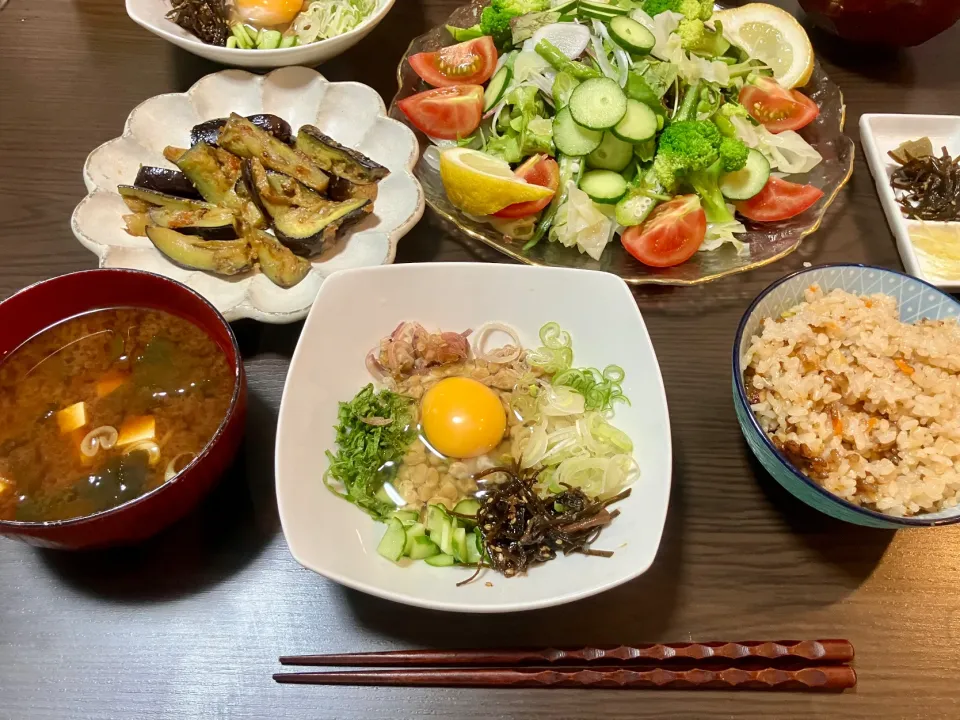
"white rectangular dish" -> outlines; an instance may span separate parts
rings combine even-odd
[[[517,611],[557,605],[593,595],[635,578],[650,568],[658,549],[669,502],[672,462],[669,417],[658,361],[636,302],[623,279],[597,271],[490,264],[427,263],[340,271],[324,281],[303,329],[287,377],[280,409],[276,453],[276,490],[283,531],[294,558],[304,566],[349,587],[398,602],[440,610],[482,613]],[[632,439],[640,474],[630,496],[616,505],[622,514],[603,532],[596,547],[614,551],[610,559],[573,554],[530,569],[526,575],[510,578],[488,571],[479,580],[458,588],[455,583],[471,576],[472,568],[434,568],[422,562],[401,568],[376,553],[385,527],[329,490],[322,479],[328,464],[323,451],[333,451],[339,401],[348,401],[372,379],[364,363],[368,351],[402,321],[418,321],[428,328],[461,331],[497,320],[515,328],[524,347],[536,347],[540,327],[553,320],[572,335],[576,367],[617,364],[624,370],[623,392],[631,404],[617,404],[615,424]]]
[[[944,146],[953,157],[960,153],[960,116],[939,115],[887,114],[864,114],[860,120],[861,139],[869,166],[875,180],[879,196],[889,224],[897,242],[898,250],[907,272],[944,290],[956,292],[960,289],[960,280],[942,278],[927,268],[910,238],[909,232],[911,227],[919,226],[920,222],[904,218],[889,181],[897,165],[887,154],[906,141],[929,137],[937,155]]]

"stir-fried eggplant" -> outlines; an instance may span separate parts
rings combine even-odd
[[[368,213],[372,212],[374,203],[378,195],[378,186],[376,183],[361,185],[342,178],[336,177],[331,180],[328,191],[328,195],[331,199],[339,202],[350,199],[357,199],[362,198],[371,201],[365,208]]]
[[[265,114],[243,117],[233,113],[228,119],[209,120],[192,128],[190,149],[167,145],[162,154],[179,167],[179,171],[156,167],[140,167],[134,186],[119,186],[119,192],[132,213],[123,216],[128,234],[148,237],[156,248],[178,266],[231,276],[258,267],[272,282],[283,288],[294,287],[309,273],[311,265],[305,258],[318,253],[344,229],[371,213],[379,183],[390,171],[358,152],[340,145],[313,126],[303,126],[295,140],[289,125],[280,117]],[[262,231],[270,224],[275,235]]]
[[[119,185],[118,191],[127,206],[134,212],[145,212],[153,207],[162,207],[180,210],[209,210],[215,208],[212,204],[198,200],[193,200],[139,187],[124,185]]]
[[[294,137],[290,125],[280,117],[270,114],[255,114],[247,116],[248,120],[258,127],[269,133],[281,141],[289,145],[294,143]],[[220,133],[228,118],[218,118],[209,120],[194,126],[191,131],[191,144],[204,142],[210,145],[218,145]]]
[[[297,179],[308,187],[321,193],[326,192],[330,178],[311,160],[298,150],[283,143],[239,115],[232,114],[221,132],[219,140],[220,147],[243,158],[258,158],[266,167]]]
[[[222,165],[216,149],[204,143],[198,143],[189,149],[177,162],[178,166],[206,200],[236,210],[240,210],[240,200],[233,189],[239,176],[239,164],[236,168],[236,174],[232,173],[233,168],[227,168]]]
[[[183,173],[177,170],[150,166],[141,166],[134,182],[134,186],[170,195],[194,199],[201,199],[201,195]]]
[[[187,149],[174,146],[166,146],[163,151],[164,158],[170,162],[176,164],[179,160],[187,151]]]
[[[293,287],[303,280],[310,271],[311,265],[309,261],[294,254],[274,237],[262,231],[254,231],[248,237],[257,257],[261,271],[275,284],[284,288]]]
[[[389,175],[389,170],[357,151],[341,145],[321,132],[317,127],[306,125],[299,129],[295,146],[321,168],[332,175],[362,185],[375,183]]]
[[[149,226],[145,229],[147,236],[157,249],[173,262],[185,268],[208,271],[221,275],[234,275],[251,269],[253,262],[253,252],[248,240],[208,241],[186,235],[168,228]]]
[[[360,199],[341,202],[323,201],[323,205],[312,207],[292,207],[272,220],[277,239],[297,254],[307,257],[320,253],[326,244],[336,239],[342,230],[364,218],[367,214],[364,209],[369,201]]]
[[[151,224],[176,230],[184,234],[195,235],[208,240],[232,240],[237,238],[237,222],[235,214],[227,209],[215,208],[211,210],[189,211],[158,208],[147,213]]]
[[[268,174],[259,160],[251,159],[246,162],[244,172],[248,185],[253,189],[259,205],[272,220],[277,239],[298,255],[309,256],[320,252],[325,244],[335,239],[339,231],[360,219],[366,214],[365,207],[370,203],[366,198],[349,199],[340,203],[327,200],[304,188],[291,187],[291,183],[300,184],[290,178],[279,178]]]

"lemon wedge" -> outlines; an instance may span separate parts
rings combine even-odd
[[[763,3],[751,3],[740,7],[720,11],[714,14],[713,19],[722,23],[724,35],[730,42],[746,51],[750,56],[768,64],[779,84],[786,88],[803,87],[809,80],[814,68],[814,51],[805,30],[791,14],[778,7]]]
[[[540,200],[553,194],[551,189],[529,183],[517,177],[506,162],[484,153],[466,148],[450,148],[440,153],[440,174],[449,199],[457,207],[465,212],[476,215],[489,215],[515,203]]]

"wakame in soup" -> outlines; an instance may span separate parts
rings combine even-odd
[[[200,329],[188,321],[162,311],[132,308],[94,310],[47,328],[16,349],[0,365],[0,520],[49,521],[81,517],[120,505],[169,481],[207,445],[224,419],[232,399],[234,375],[221,349]]]

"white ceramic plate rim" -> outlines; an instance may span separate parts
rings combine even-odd
[[[113,246],[97,241],[79,220],[83,207],[97,193],[116,193],[116,188],[99,188],[93,178],[90,167],[96,155],[113,144],[125,139],[137,140],[132,128],[133,121],[143,107],[159,98],[180,96],[192,99],[198,93],[202,92],[204,81],[216,75],[238,78],[246,82],[257,83],[261,86],[274,75],[294,72],[311,74],[330,87],[354,86],[365,89],[377,101],[376,123],[384,122],[398,129],[409,141],[409,152],[404,160],[403,174],[417,193],[416,202],[402,222],[393,228],[385,227],[377,229],[387,238],[388,246],[384,264],[394,262],[398,241],[420,221],[425,208],[425,200],[422,188],[412,171],[419,157],[419,146],[413,132],[401,123],[387,116],[386,107],[381,96],[370,87],[353,81],[331,82],[315,70],[299,67],[277,68],[264,75],[237,69],[225,70],[203,77],[184,93],[168,93],[148,98],[136,106],[128,116],[121,136],[105,142],[89,153],[83,166],[83,179],[88,193],[75,208],[71,218],[71,228],[78,241],[98,256],[99,267],[104,267]],[[312,305],[313,299],[294,310],[286,311],[263,310],[254,304],[248,295],[236,304],[224,309],[218,308],[229,321],[246,318],[273,324],[291,323],[304,318]],[[216,305],[202,290],[192,288]]]
[[[275,454],[275,477],[279,515],[286,542],[293,558],[301,565],[344,586],[378,597],[402,604],[434,610],[480,614],[504,613],[540,609],[569,603],[596,595],[624,584],[644,574],[654,562],[661,542],[668,512],[673,470],[672,437],[665,387],[653,344],[638,306],[628,286],[622,279],[611,274],[616,280],[632,308],[646,341],[654,355],[656,373],[646,375],[645,380],[653,385],[654,391],[664,410],[664,427],[666,446],[664,455],[666,471],[663,480],[666,500],[654,515],[660,529],[660,533],[646,563],[637,564],[631,571],[604,582],[572,590],[553,597],[533,601],[501,602],[482,605],[440,601],[385,589],[376,585],[358,580],[315,563],[298,551],[292,542],[281,484],[283,462],[279,439],[284,435],[287,414],[283,411],[291,393],[296,392],[289,383],[285,383],[279,413],[277,433],[277,450]],[[570,276],[569,287],[575,287],[577,276],[598,274],[599,271],[566,268],[493,265],[509,272],[538,273]],[[353,274],[403,272],[405,265],[391,265],[341,270],[331,276],[345,276]],[[479,263],[430,262],[432,268],[451,274],[462,268],[475,266]],[[304,346],[299,341],[290,363],[291,370],[296,364]],[[313,313],[312,308],[300,337],[307,333]],[[356,510],[363,522],[363,512]],[[562,556],[554,562],[564,562]]]
[[[897,120],[906,124],[916,123],[922,128],[924,122],[944,123],[952,121],[956,124],[955,132],[960,134],[960,116],[950,115],[880,113],[869,113],[861,116],[860,123],[861,137],[867,158],[888,223],[896,239],[898,251],[908,274],[944,290],[955,292],[960,290],[960,281],[947,280],[925,273],[909,234],[908,220],[903,216],[890,183],[887,170],[889,164],[885,150],[880,150],[873,124],[877,120]],[[912,134],[904,133],[899,142],[915,139],[923,134],[922,129]],[[954,148],[954,152],[960,152],[960,148]],[[934,149],[939,155],[939,147]]]

